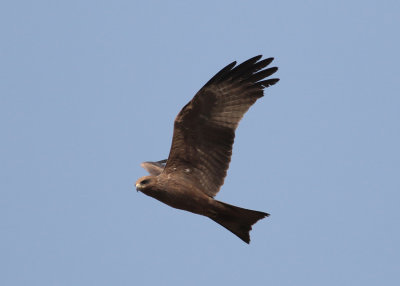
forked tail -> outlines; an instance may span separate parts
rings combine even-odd
[[[216,209],[217,215],[210,217],[210,218],[233,233],[245,242],[249,244],[250,242],[250,237],[249,233],[252,229],[252,225],[256,223],[259,219],[260,220],[270,215],[267,213],[242,208],[231,205],[215,200],[216,205]]]

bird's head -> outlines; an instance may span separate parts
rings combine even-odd
[[[145,193],[150,190],[153,187],[156,182],[156,177],[154,176],[145,176],[138,179],[135,186],[136,186],[136,190]]]
[[[163,201],[163,199],[167,193],[165,191],[161,182],[160,184],[159,176],[153,176],[149,175],[151,176],[144,176],[137,180],[136,185],[136,189],[146,195],[157,199]]]

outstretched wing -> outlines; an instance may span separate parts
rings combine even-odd
[[[142,167],[147,171],[151,174],[149,175],[157,176],[162,173],[162,170],[163,172],[167,160],[165,159],[166,160],[161,160],[156,162],[152,162],[148,161],[141,163],[141,167]]]
[[[250,59],[235,67],[236,62],[229,64],[219,72],[204,85],[187,105],[180,112],[175,119],[172,144],[168,160],[163,174],[169,174],[174,173],[189,181],[211,197],[216,195],[224,181],[231,158],[235,132],[239,122],[245,113],[256,100],[263,96],[263,89],[274,84],[280,80],[276,78],[264,79],[277,71],[277,67],[265,68],[272,62],[273,58],[268,58],[260,61],[261,55]]]

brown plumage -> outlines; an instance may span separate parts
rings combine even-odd
[[[136,189],[173,207],[206,216],[223,226],[247,243],[251,242],[249,233],[252,225],[269,214],[237,207],[213,199],[223,184],[231,158],[235,132],[239,122],[245,113],[256,100],[263,96],[263,89],[280,81],[276,78],[265,79],[277,71],[278,67],[265,68],[272,62],[273,58],[260,60],[262,56],[256,56],[235,67],[236,62],[229,64],[208,81],[197,93],[191,101],[183,107],[175,119],[172,145],[168,159],[156,162],[145,162],[141,165],[152,175],[140,178],[136,184]]]

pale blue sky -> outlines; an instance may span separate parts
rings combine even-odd
[[[400,46],[400,1],[49,1],[3,1],[0,5],[0,185],[0,285],[207,285],[400,285],[400,151],[400,90],[399,86]],[[234,60],[242,61],[258,54],[275,57],[280,82],[267,90],[266,95],[251,108],[238,128],[230,171],[217,199],[239,206],[271,213],[271,217],[258,222],[251,233],[252,242],[249,246],[209,219],[171,208],[134,190],[134,182],[146,172],[139,165],[141,161],[165,159],[169,151],[174,117],[202,85],[222,67]]]

